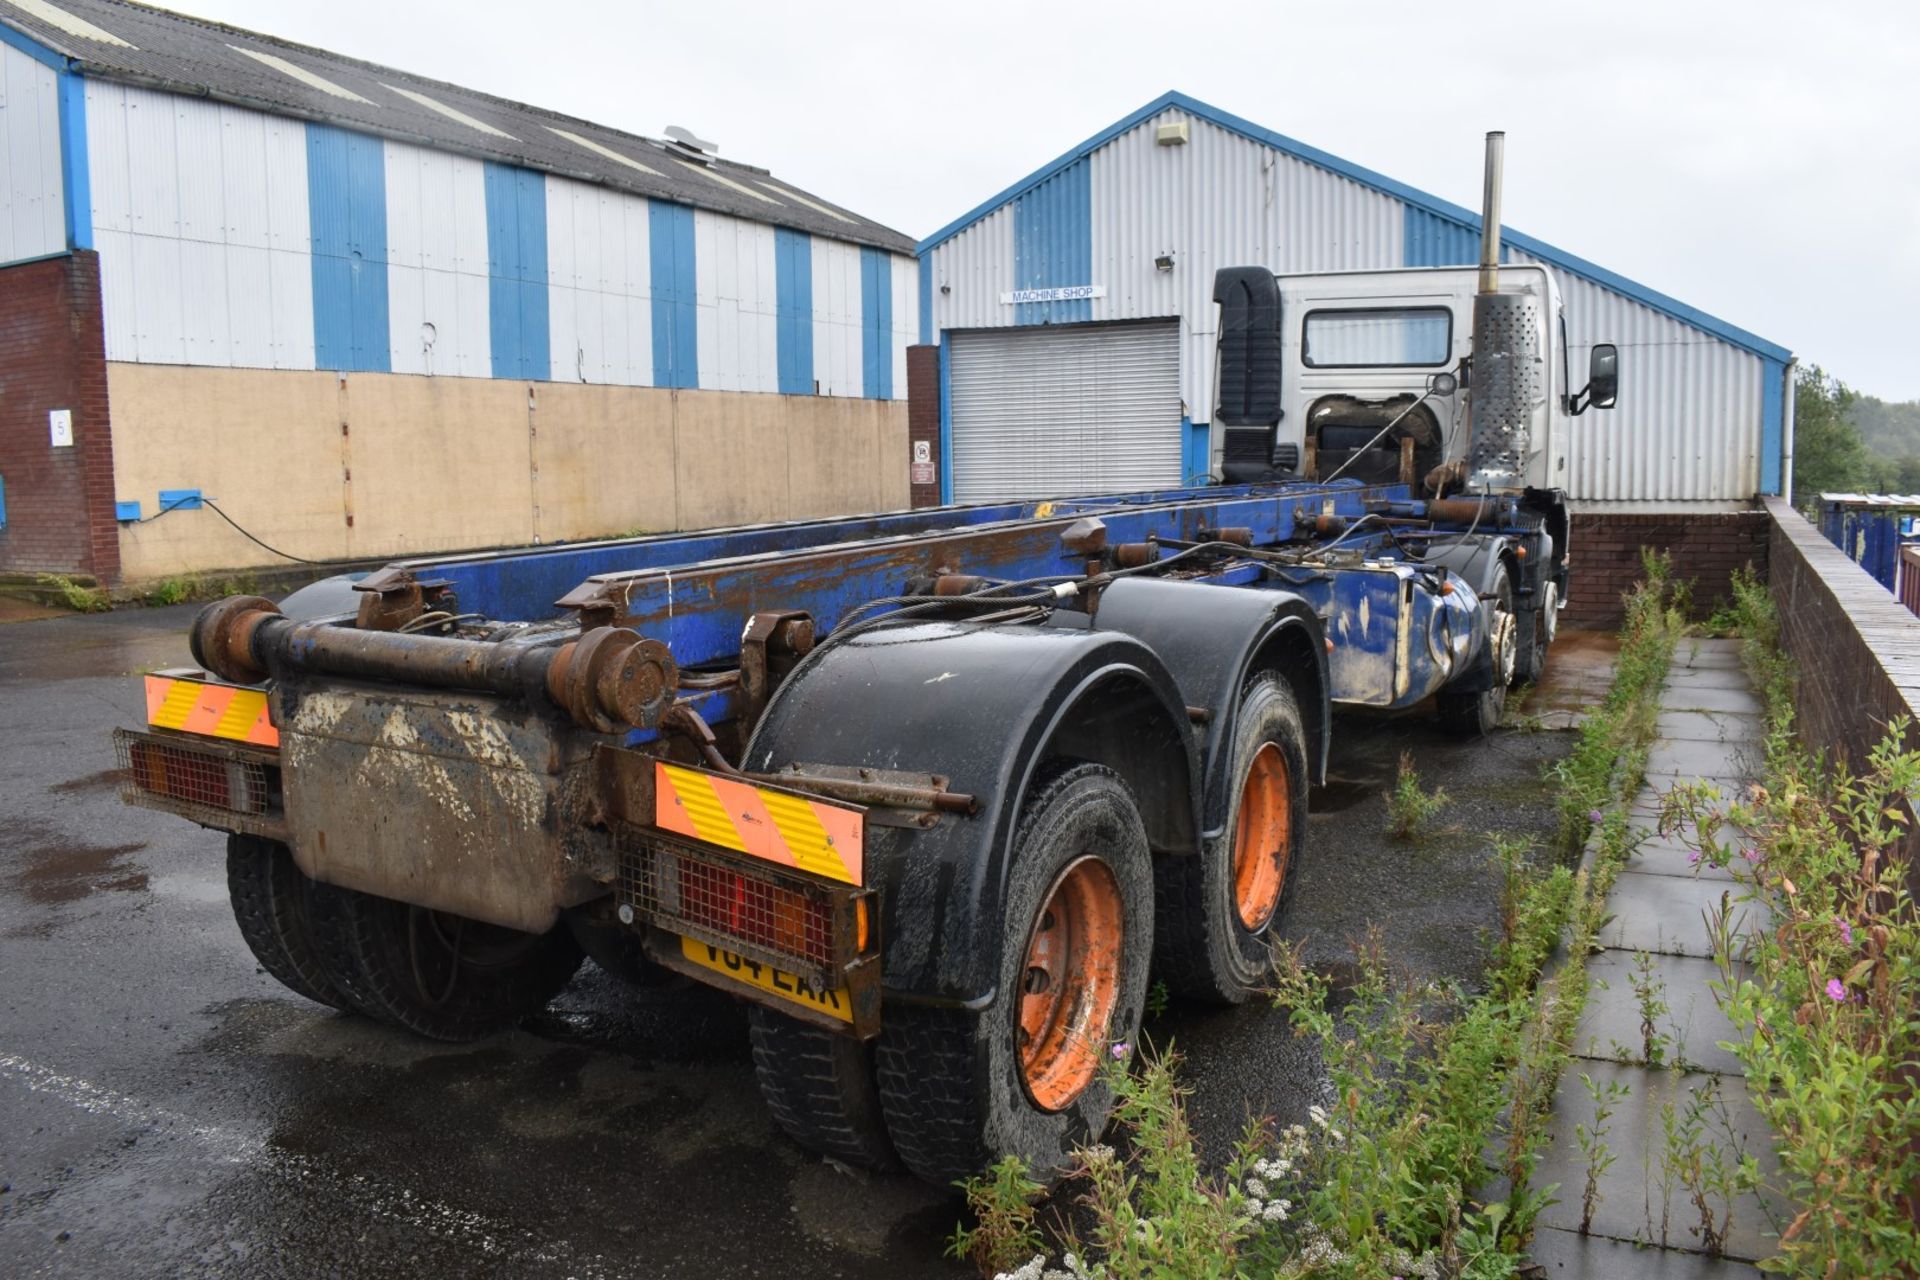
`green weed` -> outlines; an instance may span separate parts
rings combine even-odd
[[[85,586],[64,575],[52,574],[42,574],[37,578],[40,584],[54,589],[66,607],[74,612],[85,613],[109,611],[112,605],[106,592],[100,588]]]
[[[1387,831],[1392,838],[1403,841],[1417,841],[1425,839],[1430,823],[1451,801],[1447,793],[1439,787],[1429,791],[1422,785],[1410,751],[1403,751],[1400,756],[1397,782],[1387,797],[1388,818]]]

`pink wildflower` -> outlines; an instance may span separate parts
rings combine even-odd
[[[1746,847],[1741,850],[1742,856],[1751,864],[1757,865],[1762,859],[1762,855],[1759,849],[1752,847]]]
[[[1111,1046],[1110,1053],[1115,1060],[1124,1060],[1131,1053],[1131,1047],[1128,1042],[1120,1041]]]
[[[1848,992],[1843,982],[1837,978],[1831,978],[1827,984],[1826,993],[1830,999],[1836,1002],[1845,1002],[1848,998]]]
[[[1589,823],[1598,824],[1603,821],[1603,815],[1600,810],[1594,809],[1589,812],[1588,817]]]
[[[1849,922],[1843,918],[1835,916],[1834,921],[1839,927],[1847,947],[1852,947],[1854,943],[1853,931]]]
[[[1701,859],[1701,855],[1699,851],[1693,851],[1688,854],[1687,861],[1690,866],[1697,866]]]

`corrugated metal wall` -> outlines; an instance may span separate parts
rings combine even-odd
[[[1567,323],[1572,386],[1584,386],[1591,345],[1611,341],[1620,347],[1620,391],[1616,409],[1590,412],[1573,420],[1569,454],[1568,496],[1591,503],[1652,502],[1720,502],[1750,499],[1761,487],[1763,364],[1761,358],[1616,292],[1565,271],[1557,271]],[[1508,256],[1517,263],[1540,260],[1516,248]]]
[[[56,253],[65,248],[64,191],[61,162],[58,79],[55,71],[11,46],[0,46],[0,262],[16,261]]]
[[[923,253],[929,341],[948,331],[1091,320],[1182,317],[1181,384],[1186,414],[1199,423],[1211,418],[1215,308],[1211,295],[1214,272],[1224,266],[1261,263],[1280,274],[1473,263],[1479,234],[1471,227],[1173,105],[1136,122]],[[1764,453],[1769,378],[1777,382],[1781,365],[1563,267],[1549,263],[1565,296],[1575,386],[1583,384],[1588,351],[1595,341],[1614,341],[1623,353],[1619,407],[1575,419],[1570,450],[1569,494],[1587,504],[1708,502],[1746,499],[1773,480]],[[1091,302],[1013,303],[1011,291],[1039,286],[1093,286]],[[1190,139],[1183,145],[1156,145],[1159,124],[1185,119]],[[1508,245],[1504,261],[1538,261]],[[1172,255],[1171,271],[1155,268],[1162,255]],[[1084,213],[1075,197],[1085,181]],[[1079,271],[1053,269],[1085,261]]]
[[[85,86],[95,242],[101,254],[109,360],[262,368],[331,368],[773,393],[782,390],[776,230],[767,224],[655,202],[592,185],[181,96],[89,80]],[[915,260],[872,250],[863,293],[862,246],[790,232],[812,273],[809,289],[787,299],[809,305],[810,326],[788,325],[788,346],[804,328],[813,350],[788,350],[788,366],[811,371],[800,392],[905,399],[905,349],[915,337]],[[53,233],[63,246],[56,97],[49,81]]]
[[[1401,202],[1172,108],[1115,137],[1073,166],[930,250],[930,299],[934,334],[947,329],[987,328],[1086,319],[1101,321],[1184,316],[1180,388],[1188,416],[1202,422],[1211,417],[1214,332],[1213,276],[1218,267],[1259,263],[1281,272],[1356,269],[1399,265],[1403,235]],[[1088,284],[1102,291],[1089,301],[1014,304],[1002,298],[1013,289]],[[1190,139],[1184,146],[1157,146],[1154,131],[1165,120],[1188,118]],[[1171,271],[1156,268],[1155,259],[1167,253],[1174,259]],[[1031,239],[1015,223],[1028,221],[1036,227]],[[1084,181],[1086,201],[1076,198]]]

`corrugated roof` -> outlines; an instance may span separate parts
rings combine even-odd
[[[1169,107],[1181,109],[1224,129],[1347,178],[1464,228],[1477,240],[1481,223],[1480,214],[1248,121],[1176,90],[1168,92],[1003,190],[919,242],[916,250],[922,255],[1050,177]],[[1790,350],[1642,284],[1502,224],[1503,241],[1553,265],[1594,282],[1770,361],[1784,363],[1794,359]]]
[[[912,239],[754,167],[716,158],[704,165],[670,144],[365,61],[124,0],[0,0],[0,23],[65,58],[69,69],[88,75],[334,124],[362,132],[525,167],[710,210],[909,254]]]

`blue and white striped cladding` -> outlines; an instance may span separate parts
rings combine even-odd
[[[905,399],[905,347],[914,341],[917,267],[911,258],[527,170],[177,95],[86,80],[91,225],[101,257],[109,360],[238,367],[364,371]]]

